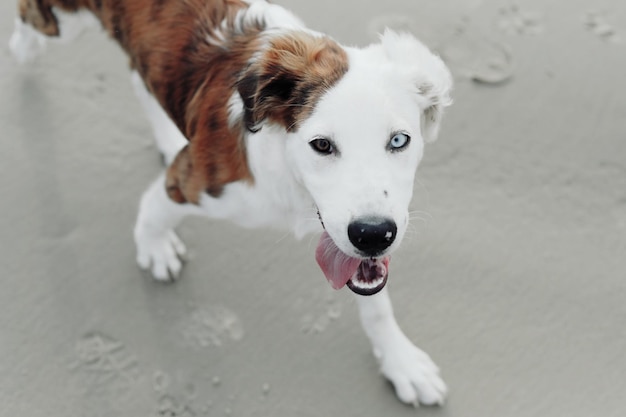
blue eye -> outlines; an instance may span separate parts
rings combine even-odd
[[[398,151],[402,150],[407,147],[410,142],[410,138],[407,134],[400,132],[393,134],[388,144],[388,149],[392,151]]]

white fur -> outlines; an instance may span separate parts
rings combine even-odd
[[[407,33],[396,33],[387,29],[381,37],[381,44],[387,56],[403,68],[403,72],[410,77],[416,89],[417,96],[423,100],[424,111],[422,115],[422,133],[426,142],[433,142],[438,137],[442,113],[444,108],[452,104],[450,93],[452,86],[452,78],[450,72],[440,58],[433,55],[427,47]]]
[[[186,248],[173,230],[181,222],[184,217],[191,215],[204,215],[203,211],[198,207],[190,204],[182,205],[177,204],[168,198],[164,187],[165,175],[161,174],[144,193],[140,202],[138,218],[134,230],[134,236],[137,249],[137,262],[142,269],[150,269],[154,278],[160,281],[168,281],[172,278],[178,277],[182,267],[179,257],[186,253]]]
[[[358,257],[358,252],[349,240],[346,230],[351,220],[370,216],[394,220],[398,228],[397,237],[387,252],[395,250],[400,244],[408,223],[408,208],[412,195],[415,172],[423,154],[425,124],[429,135],[438,130],[440,119],[424,121],[424,114],[432,111],[434,106],[442,107],[449,104],[450,74],[443,64],[413,37],[388,32],[383,37],[383,42],[364,49],[347,48],[350,68],[346,75],[322,97],[313,114],[286,143],[289,162],[294,173],[304,185],[318,208],[327,231],[337,246],[346,254]],[[316,136],[328,137],[335,142],[339,153],[336,157],[320,157],[309,149],[308,142]],[[410,144],[404,151],[390,152],[386,146],[395,132],[405,132],[412,138]],[[399,46],[394,42],[396,38],[407,45],[400,46],[407,52],[416,51],[421,53],[409,55],[395,53]],[[420,87],[429,90],[429,96],[420,93]]]
[[[101,24],[93,14],[85,10],[80,10],[74,13],[66,12],[56,8],[52,8],[57,19],[60,33],[59,37],[51,38],[53,41],[57,41],[60,43],[68,43],[73,41],[81,35],[86,30],[93,28],[100,28]]]
[[[59,28],[59,36],[50,38],[42,34],[30,26],[22,22],[20,18],[15,18],[15,29],[9,41],[9,48],[20,64],[28,63],[33,61],[45,51],[48,41],[60,43],[69,43],[75,39],[86,29],[99,26],[99,22],[90,12],[82,10],[75,13],[71,13],[65,12],[56,8],[52,8],[57,19]]]
[[[247,159],[255,181],[253,185],[243,182],[228,184],[219,198],[203,195],[199,205],[173,203],[166,195],[163,175],[157,178],[142,196],[134,234],[137,247],[137,261],[142,268],[150,268],[155,279],[166,280],[177,277],[182,267],[179,257],[185,254],[185,247],[173,230],[189,214],[229,220],[246,227],[274,226],[290,230],[298,237],[321,230],[317,216],[318,210],[332,239],[345,254],[357,255],[347,236],[346,227],[353,218],[376,216],[393,219],[398,227],[397,238],[386,253],[393,251],[400,244],[408,223],[408,206],[412,196],[414,175],[423,154],[424,142],[434,140],[439,132],[442,111],[450,102],[451,76],[443,62],[412,36],[388,31],[381,38],[381,42],[364,49],[346,48],[349,59],[349,70],[339,82],[323,95],[314,112],[293,134],[277,126],[266,124],[256,133],[246,137]],[[362,324],[371,342],[383,374],[394,384],[398,397],[406,403],[442,404],[447,390],[434,363],[405,336],[396,322],[387,291],[383,289],[378,295],[357,298]],[[169,163],[187,141],[146,89],[138,74],[132,73],[132,82],[136,93],[153,127],[158,147]],[[247,0],[251,8],[241,16],[241,25],[262,19],[276,30],[304,29],[298,19],[280,6],[269,4],[262,0]],[[10,43],[12,52],[22,61],[32,58],[46,45],[42,35],[18,21]],[[322,156],[311,150],[309,142],[319,136],[329,137],[340,151],[336,155]],[[394,132],[404,132],[411,137],[410,146],[399,152],[390,152],[388,144]],[[242,100],[236,93],[229,102],[229,121],[234,124],[241,114]],[[211,42],[219,42],[222,35],[218,29]],[[73,30],[65,32],[68,37],[81,32]]]
[[[250,6],[239,11],[233,23],[233,27],[236,32],[242,33],[246,27],[252,26],[259,22],[263,22],[265,27],[270,31],[274,29],[307,30],[301,20],[296,16],[287,10],[277,5],[271,4],[264,0],[245,0]],[[227,40],[225,34],[227,23],[225,19],[220,25],[220,27],[213,30],[211,35],[207,36],[207,40],[210,44],[220,46]]]
[[[439,375],[439,369],[428,355],[413,344],[402,331],[396,322],[387,289],[383,288],[379,293],[368,297],[356,296],[362,324],[367,335],[371,341],[375,357],[379,360],[381,371],[394,385],[398,398],[406,403],[417,405],[421,403],[427,405],[442,405],[447,392],[447,387]]]
[[[21,64],[32,62],[45,50],[47,38],[42,34],[30,26],[22,22],[21,18],[15,18],[15,26],[14,31],[9,41],[9,47],[16,60]]]
[[[253,0],[248,2],[250,6],[244,13],[245,18],[243,19],[242,24],[247,26],[252,24],[256,21],[261,21],[265,22],[266,27],[270,29],[278,28],[285,29],[305,29],[303,22],[293,14],[279,5],[271,4],[263,0]]]
[[[169,165],[174,159],[178,153],[188,142],[187,140],[157,101],[148,91],[140,75],[135,70],[131,74],[131,81],[136,95],[140,102],[147,117],[152,125],[154,136],[156,140],[157,147],[163,156],[165,162]]]

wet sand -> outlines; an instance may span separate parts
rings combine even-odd
[[[626,414],[626,107],[623,82],[626,71],[626,4],[613,1],[560,0],[551,2],[439,1],[392,0],[385,2],[281,0],[313,26],[345,43],[365,45],[386,25],[414,32],[442,54],[455,74],[455,103],[445,119],[440,140],[428,147],[417,177],[412,230],[394,257],[389,284],[399,321],[406,333],[439,364],[452,393],[445,407],[412,409],[397,402],[390,386],[379,376],[349,291],[332,292],[314,262],[315,237],[295,244],[292,237],[270,231],[246,231],[224,223],[192,219],[179,228],[192,253],[181,280],[173,285],[157,284],[135,266],[132,230],[139,194],[161,168],[148,125],[132,93],[124,54],[100,33],[89,33],[69,47],[53,47],[34,65],[22,69],[11,58],[5,42],[0,49],[0,177],[2,181],[0,260],[3,287],[0,293],[0,416],[185,416],[497,416],[622,416]],[[8,40],[13,27],[13,1],[0,3],[0,39]]]

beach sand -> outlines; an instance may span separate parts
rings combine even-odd
[[[33,65],[21,67],[11,57],[6,44],[13,28],[14,4],[9,0],[0,3],[0,174],[1,187],[0,220],[0,416],[46,417],[241,416],[296,417],[300,416],[605,417],[626,415],[626,98],[626,2],[569,0],[509,2],[473,0],[304,1],[280,0],[314,28],[327,32],[345,44],[366,45],[386,26],[415,33],[443,56],[455,75],[454,105],[448,110],[439,141],[427,147],[416,181],[411,231],[393,258],[389,286],[398,320],[409,337],[434,358],[451,390],[446,406],[416,409],[401,404],[381,376],[361,328],[351,292],[331,290],[314,261],[315,236],[297,243],[290,235],[264,230],[246,231],[225,223],[190,218],[178,229],[191,251],[182,279],[171,286],[156,283],[136,266],[132,230],[140,193],[162,168],[148,124],[132,92],[125,55],[101,33],[88,33],[70,46],[53,46]]]

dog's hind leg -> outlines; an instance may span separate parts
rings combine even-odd
[[[29,24],[23,22],[19,17],[15,19],[15,26],[14,31],[9,41],[9,47],[12,53],[18,62],[22,64],[31,62],[45,51],[47,42],[47,37],[35,29]]]
[[[180,204],[171,200],[166,191],[165,174],[161,174],[149,187],[142,196],[140,204],[138,216],[134,230],[134,236],[137,249],[137,262],[141,268],[150,270],[155,279],[162,281],[167,281],[177,278],[182,268],[182,264],[179,257],[184,255],[187,250],[174,231],[175,227],[188,215],[200,215],[205,214],[200,207],[192,204]]]
[[[391,381],[400,400],[410,404],[441,405],[444,401],[447,391],[446,386],[439,375],[439,369],[427,354],[415,346],[402,331],[395,319],[390,299],[386,287],[377,294],[370,296],[357,296],[361,321],[365,331],[372,344],[374,354],[380,363],[381,371],[385,377]]]
[[[133,71],[131,75],[131,79],[135,93],[139,100],[152,126],[158,149],[163,156],[166,165],[169,165],[174,159],[178,153],[188,142],[174,123],[162,108],[158,102],[147,89],[141,77],[137,71]]]
[[[97,18],[86,9],[80,9],[66,11],[54,6],[51,2],[32,0],[19,0],[19,15],[15,20],[15,26],[14,31],[9,41],[10,50],[20,63],[26,63],[34,60],[45,51],[48,41],[64,43],[72,41],[87,28],[100,25]]]

